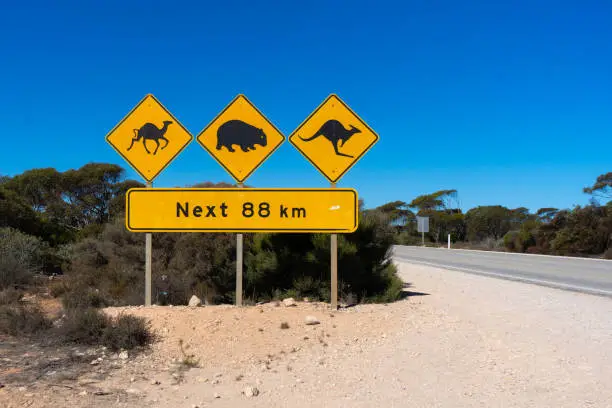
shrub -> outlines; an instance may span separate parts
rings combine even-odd
[[[47,249],[48,245],[39,238],[27,235],[13,228],[8,227],[6,228],[0,228],[0,289],[12,286],[18,286],[28,284],[35,273],[39,273],[42,269],[42,261],[44,253]]]
[[[81,309],[71,310],[67,315],[66,319],[62,327],[63,336],[66,341],[80,344],[93,345],[101,344],[115,351],[122,349],[132,349],[138,346],[143,346],[152,342],[154,338],[147,321],[143,318],[130,315],[120,315],[114,319],[109,317],[102,312],[94,308]]]
[[[7,288],[7,289],[0,291],[0,305],[6,305],[17,304],[22,297],[23,296],[23,292],[19,290],[12,288]]]
[[[110,325],[106,327],[102,340],[103,344],[111,350],[128,349],[132,349],[139,346],[144,346],[150,344],[153,340],[153,335],[150,329],[149,323],[144,318],[131,315],[119,315],[116,319],[112,320]]]
[[[75,287],[64,293],[62,299],[62,303],[65,309],[70,310],[68,309],[98,308],[105,307],[111,304],[98,289],[94,289],[82,287]]]
[[[0,306],[0,332],[6,334],[15,336],[22,335],[31,336],[46,331],[52,326],[52,322],[47,318],[42,310],[36,305],[13,304]]]
[[[81,344],[94,345],[100,342],[106,330],[110,324],[110,319],[104,314],[98,310],[93,308],[86,308],[84,309],[77,309],[69,310],[63,323],[62,328],[62,332],[63,336],[66,341]]]
[[[55,298],[61,297],[70,290],[70,287],[67,282],[63,279],[57,279],[59,280],[52,281],[52,283],[48,285],[50,297],[51,296]]]

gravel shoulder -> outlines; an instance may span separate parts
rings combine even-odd
[[[97,349],[103,360],[78,377],[63,381],[44,378],[28,384],[12,383],[0,390],[0,406],[13,407],[71,406],[76,407],[118,406],[129,407],[315,407],[400,407],[612,407],[612,299],[451,271],[425,266],[399,263],[400,273],[408,285],[406,299],[389,305],[362,305],[332,312],[325,304],[299,302],[296,307],[266,305],[241,308],[218,306],[193,309],[185,307],[107,308],[109,314],[124,312],[149,317],[160,339],[148,352],[123,358]],[[183,340],[184,352],[199,360],[199,367],[189,368],[179,362],[185,358],[178,345]],[[316,316],[320,324],[305,325],[305,317]],[[288,323],[289,329],[280,329],[281,322]]]

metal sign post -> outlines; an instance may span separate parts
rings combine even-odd
[[[115,151],[129,163],[132,167],[145,181],[148,189],[152,188],[152,182],[185,148],[192,141],[193,137],[185,127],[151,94],[147,94],[105,137],[106,140]],[[148,231],[145,235],[145,306],[151,306],[152,238],[152,233]]]
[[[290,143],[324,176],[329,180],[333,189],[338,181],[379,139],[377,133],[372,129],[335,94],[331,94],[298,126],[289,137]],[[337,277],[337,235],[333,232],[330,237],[331,265],[331,309],[337,309],[338,286]]]
[[[152,233],[145,233],[145,306],[151,306],[152,280]],[[147,182],[146,184],[147,188],[152,188],[152,182]]]
[[[285,137],[244,94],[239,94],[200,132],[196,138],[198,142],[238,183],[238,188],[243,188],[243,182],[285,141]],[[241,306],[243,298],[242,288],[243,284],[243,234],[238,232],[236,244],[236,291],[235,302],[236,306]]]
[[[243,291],[242,287],[243,283],[243,236],[242,232],[237,234],[236,257],[236,287],[235,300],[236,306],[242,306],[242,299]],[[243,183],[238,183],[239,189],[244,187]]]
[[[338,267],[337,263],[338,257],[337,238],[337,234],[331,234],[330,257],[331,266],[330,270],[331,274],[331,308],[336,310],[338,306],[338,281],[337,277],[338,271]],[[331,182],[331,188],[336,188],[336,184]]]

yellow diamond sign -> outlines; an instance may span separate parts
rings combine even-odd
[[[107,142],[148,182],[152,182],[171,161],[192,141],[193,137],[173,115],[152,95],[148,94],[110,131],[106,137]]]
[[[244,95],[238,95],[210,124],[203,129],[197,137],[198,142],[237,182],[241,183],[245,180],[284,142],[285,137]]]
[[[332,93],[289,137],[289,141],[332,183],[336,183],[379,139],[378,135],[337,96]]]

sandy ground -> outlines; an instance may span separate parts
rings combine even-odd
[[[333,312],[323,304],[299,303],[297,307],[266,305],[239,309],[228,306],[198,308],[168,307],[108,309],[111,314],[123,311],[150,318],[160,339],[149,352],[124,359],[102,350],[88,350],[86,371],[72,377],[57,378],[57,373],[28,384],[8,383],[0,392],[1,407],[184,407],[293,407],[612,407],[612,299],[414,265],[400,264],[400,274],[410,285],[407,299],[388,305],[364,305]],[[184,356],[179,347],[179,339],[183,339],[186,354],[193,354],[200,366],[192,368],[180,363]],[[308,326],[303,321],[307,315],[317,316],[321,324]],[[256,387],[260,394],[248,398],[243,391],[249,387]],[[89,366],[89,360],[102,357],[100,364]],[[287,322],[290,328],[280,329],[281,322]]]

